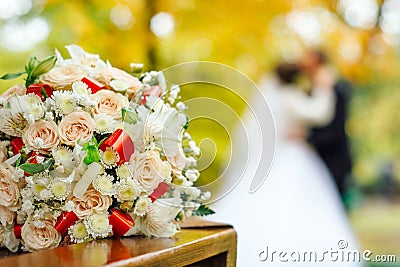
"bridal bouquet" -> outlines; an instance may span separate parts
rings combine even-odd
[[[184,112],[187,107],[181,102],[176,103],[180,89],[173,85],[167,87],[163,73],[154,71],[142,73],[142,64],[131,64],[131,74],[116,68],[96,55],[87,53],[79,46],[71,45],[66,47],[71,57],[65,60],[57,50],[55,55],[42,60],[32,57],[23,72],[3,75],[0,79],[12,79],[25,74],[26,85],[16,85],[5,92],[0,99],[0,244],[12,251],[24,250],[31,251],[53,248],[63,244],[78,243],[111,236],[145,235],[155,237],[170,237],[180,229],[177,222],[188,216],[206,215],[214,212],[202,203],[210,197],[209,192],[202,192],[192,184],[199,178],[199,172],[196,168],[196,160],[201,152],[187,131],[188,117]]]

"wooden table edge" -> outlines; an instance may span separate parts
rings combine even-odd
[[[197,240],[182,244],[176,247],[164,249],[160,251],[147,253],[136,257],[115,262],[102,266],[113,267],[118,267],[151,266],[168,266],[175,267],[188,265],[222,253],[227,253],[227,262],[226,266],[231,267],[236,266],[236,255],[237,235],[235,231],[232,227],[226,227],[225,230],[218,232],[214,235],[210,235]],[[155,263],[154,259],[156,255],[157,260]],[[195,230],[193,229],[185,229],[188,230]],[[218,238],[218,242],[213,242],[217,240]]]

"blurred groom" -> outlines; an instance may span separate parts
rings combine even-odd
[[[333,88],[336,100],[334,114],[332,121],[326,126],[311,129],[309,133],[308,142],[314,146],[319,155],[325,163],[332,175],[336,183],[338,189],[343,200],[346,188],[346,179],[350,176],[352,168],[352,162],[348,138],[345,129],[345,124],[347,117],[347,112],[351,89],[351,85],[346,80],[337,80]],[[327,68],[326,56],[320,51],[313,50],[308,52],[307,52],[300,62],[300,67],[304,73],[310,80],[312,82],[317,73],[323,69],[326,70]]]

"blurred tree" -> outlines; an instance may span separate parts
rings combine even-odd
[[[130,62],[144,62],[146,69],[162,69],[174,64],[196,60],[206,60],[219,62],[235,67],[256,81],[280,59],[297,60],[305,47],[318,46],[326,50],[333,64],[341,74],[360,86],[354,99],[352,117],[349,123],[349,132],[354,140],[354,151],[357,158],[355,174],[366,181],[374,177],[376,159],[381,155],[393,157],[399,166],[399,139],[396,134],[400,126],[397,110],[400,97],[397,91],[400,62],[398,56],[400,9],[398,0],[283,0],[279,1],[265,0],[200,0],[82,0],[1,0],[0,5],[0,73],[20,71],[30,55],[47,56],[57,47],[64,54],[63,45],[75,43],[94,53],[99,53],[117,67],[127,69]],[[237,104],[234,108],[240,112],[244,105],[232,96],[224,93],[225,100]],[[206,136],[207,128],[197,127],[198,139]],[[8,81],[0,84],[2,91],[16,82]],[[225,145],[222,134],[217,142],[222,150]],[[215,95],[215,91],[203,87],[204,92]],[[186,92],[183,98],[193,96],[192,90]],[[218,172],[216,164],[213,171]]]

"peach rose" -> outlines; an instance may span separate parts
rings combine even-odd
[[[57,247],[60,242],[62,237],[60,233],[54,228],[55,222],[52,220],[43,220],[44,226],[43,228],[37,228],[34,224],[31,219],[28,219],[23,226],[21,232],[21,236],[24,241],[26,249],[29,251],[34,251],[53,248]]]
[[[18,185],[12,178],[15,171],[13,167],[9,165],[4,163],[0,163],[0,205],[4,206],[13,211],[14,211],[19,207],[20,203],[20,191]]]
[[[0,223],[4,226],[11,225],[13,222],[16,216],[16,212],[12,211],[8,208],[4,206],[0,206]]]
[[[91,116],[87,112],[83,112],[79,111],[80,112],[73,112],[63,118],[59,124],[60,134],[61,141],[66,144],[74,146],[78,139],[81,139],[81,142],[85,142],[91,139],[93,133],[94,127],[94,122]]]
[[[151,194],[155,188],[157,188],[159,184],[167,179],[171,174],[171,168],[168,162],[162,161],[159,153],[153,150],[151,150],[144,153],[136,152],[131,157],[129,165],[133,174],[133,178],[138,182],[142,189],[144,191],[148,194]]]
[[[1,93],[0,97],[5,99],[6,100],[15,94],[21,96],[25,94],[26,90],[24,86],[25,85],[20,84],[18,85],[16,85],[10,88],[2,94]]]
[[[8,147],[10,144],[10,142],[8,141],[0,141],[0,162],[3,162],[8,159]]]
[[[84,77],[88,75],[88,73],[81,69],[79,65],[71,64],[63,66],[57,66],[52,69],[48,72],[40,76],[39,80],[41,84],[42,83],[48,84],[53,87],[54,90],[72,90],[72,83],[76,81],[80,81]]]
[[[22,136],[24,144],[30,149],[39,151],[46,154],[53,149],[53,147],[57,146],[59,142],[59,133],[57,125],[52,121],[40,120],[29,125],[25,131]]]
[[[93,188],[89,188],[84,194],[84,199],[76,198],[78,197],[73,197],[72,201],[73,201],[75,206],[74,211],[78,218],[82,219],[90,215],[95,212],[98,213],[103,213],[107,211],[112,202],[111,196],[103,195],[99,192]]]
[[[96,104],[92,111],[95,114],[103,114],[111,116],[115,119],[118,120],[122,118],[122,108],[129,106],[129,100],[124,96],[118,93],[112,91],[106,90],[101,90],[96,93],[92,95],[92,99],[96,102]]]
[[[99,81],[105,84],[109,87],[111,87],[110,82],[113,80],[119,80],[124,82],[129,85],[129,86],[128,90],[131,91],[136,92],[142,85],[140,81],[135,77],[124,71],[114,67],[110,68],[106,68],[99,72],[97,77]]]

